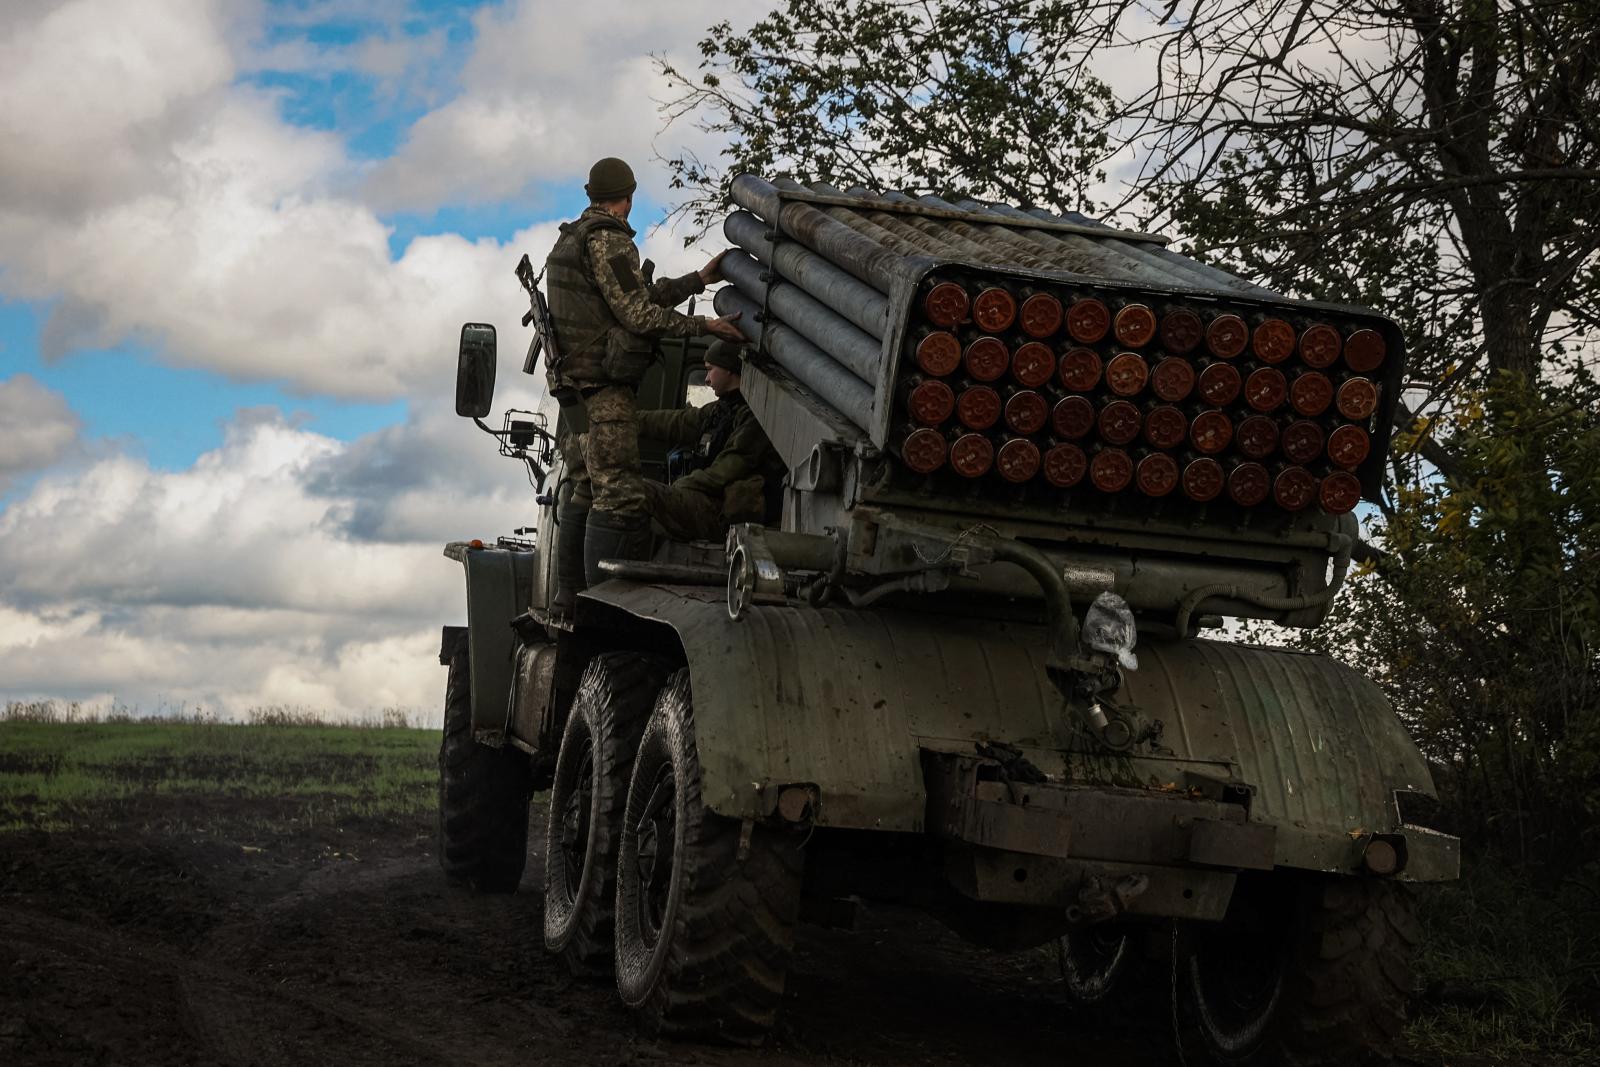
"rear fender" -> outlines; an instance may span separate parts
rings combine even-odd
[[[807,786],[809,816],[821,827],[924,831],[929,797],[922,763],[925,753],[972,756],[980,742],[1010,743],[1055,781],[1247,800],[1249,821],[1275,827],[1274,865],[1351,872],[1372,834],[1404,836],[1410,843],[1406,877],[1453,878],[1458,862],[1455,839],[1401,825],[1394,792],[1434,793],[1427,765],[1374,684],[1329,658],[1212,641],[1144,642],[1138,649],[1142,669],[1130,673],[1116,700],[1159,728],[1154,737],[1127,756],[1110,756],[1083,737],[1044,671],[1048,640],[1043,626],[925,613],[757,605],[738,623],[728,618],[722,589],[612,582],[588,591],[579,601],[577,628],[592,640],[670,643],[689,665],[694,687],[696,734],[707,804],[721,814],[743,818],[769,817],[788,786]]]
[[[478,740],[499,745],[505,737],[517,642],[510,621],[529,607],[538,559],[537,551],[516,551],[498,547],[473,548],[461,541],[446,545],[445,555],[462,563],[465,571],[473,733]]]

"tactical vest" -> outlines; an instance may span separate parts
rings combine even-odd
[[[546,368],[552,390],[605,383],[608,379],[603,368],[610,332],[623,329],[608,304],[596,280],[588,253],[589,236],[599,228],[611,227],[633,236],[625,222],[604,211],[586,211],[577,221],[561,224],[559,238],[546,261],[550,312],[563,355],[560,368]],[[649,342],[639,339],[637,345],[649,349]]]

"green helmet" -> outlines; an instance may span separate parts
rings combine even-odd
[[[628,164],[619,158],[607,157],[596,162],[590,170],[585,190],[592,202],[598,203],[624,199],[633,193],[637,185],[633,172]]]

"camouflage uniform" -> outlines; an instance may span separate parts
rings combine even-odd
[[[770,522],[786,467],[741,394],[735,390],[700,408],[689,407],[676,411],[648,411],[640,414],[640,435],[674,446],[699,447],[707,463],[668,486],[645,482],[648,512],[673,539],[721,541],[728,526],[738,522]]]
[[[701,448],[708,462],[669,485],[644,479],[645,509],[672,539],[721,541],[728,526],[740,522],[767,522],[774,518],[775,489],[781,487],[785,466],[739,392],[734,392],[698,409],[691,406],[675,411],[646,411],[638,413],[640,437],[661,441],[671,446]],[[590,435],[574,435],[569,441],[569,464],[583,465]]]
[[[706,333],[706,317],[677,314],[671,307],[705,288],[697,273],[654,283],[642,276],[633,230],[625,221],[593,205],[574,222],[562,225],[562,234],[548,260],[551,313],[564,351],[560,369],[546,368],[552,393],[581,405],[589,417],[588,445],[581,458],[574,449],[566,454],[569,476],[575,480],[574,499],[621,519],[645,516],[645,492],[639,459],[636,399],[637,384],[655,356],[655,341],[664,337],[696,336]]]

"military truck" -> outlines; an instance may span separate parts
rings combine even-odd
[[[1409,887],[1458,875],[1458,840],[1429,828],[1430,770],[1374,683],[1333,659],[1228,640],[1228,618],[1316,627],[1351,566],[1360,500],[1375,498],[1405,357],[1395,323],[1364,309],[1290,299],[1173,252],[1162,237],[1038,210],[741,176],[733,183],[719,313],[738,312],[752,348],[742,390],[788,467],[779,522],[731,527],[724,544],[659,542],[649,561],[605,561],[608,580],[583,592],[571,616],[550,614],[563,466],[554,442],[582,425],[552,400],[488,427],[495,366],[492,328],[464,327],[456,405],[528,465],[540,487],[533,531],[446,547],[466,571],[467,626],[444,628],[440,661],[449,665],[441,762],[440,853],[446,873],[488,891],[513,891],[523,873],[530,793],[549,790],[544,879],[546,945],[580,973],[609,973],[647,1031],[759,1043],[778,1012],[798,921],[847,922],[864,901],[924,907],[980,945],[1058,945],[1065,999],[1103,1009],[1136,1007],[1193,1062],[1344,1063],[1397,1051],[1415,933]],[[671,342],[640,392],[644,407],[683,404],[701,374],[697,349]],[[662,475],[669,458],[645,445],[646,468]]]

